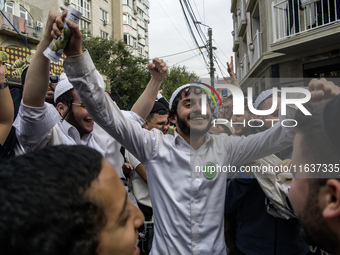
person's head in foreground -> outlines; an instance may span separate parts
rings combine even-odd
[[[0,240],[1,254],[52,255],[79,254],[83,255],[126,254],[140,254],[137,245],[137,229],[144,221],[143,215],[130,201],[123,185],[112,165],[95,150],[84,146],[68,146],[62,145],[23,155],[4,162],[0,167]]]
[[[178,88],[172,95],[169,105],[170,111],[169,118],[172,123],[176,125],[176,130],[182,137],[186,137],[190,138],[190,136],[195,137],[203,136],[207,133],[211,126],[211,110],[207,99],[206,102],[206,114],[202,114],[202,96],[205,92],[196,84],[187,84]]]
[[[313,116],[304,116],[302,112],[298,112],[296,118],[298,124],[295,137],[291,171],[292,171],[294,176],[289,195],[291,203],[301,223],[302,227],[301,233],[307,243],[318,247],[333,254],[340,254],[340,156],[340,137],[339,133],[340,127],[340,96],[336,96],[332,101],[308,104],[308,109]]]

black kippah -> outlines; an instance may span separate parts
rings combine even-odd
[[[155,101],[154,105],[150,113],[154,113],[159,111],[162,110],[167,110],[167,108],[161,103],[157,101]]]

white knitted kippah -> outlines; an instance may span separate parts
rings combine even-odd
[[[186,84],[184,85],[183,85],[176,89],[173,93],[170,99],[169,105],[169,109],[171,110],[174,100],[176,97],[182,90],[188,88],[186,87],[195,86],[193,85],[198,86],[197,84]]]
[[[57,85],[56,86],[54,93],[54,102],[56,102],[58,98],[59,97],[68,91],[74,88],[73,87],[73,86],[69,81],[65,73],[62,73],[59,78],[59,81]]]
[[[256,99],[254,105],[255,109],[258,109],[259,105],[265,100],[270,97],[273,93],[273,89],[269,89],[267,90],[266,90],[260,93],[260,94]],[[277,91],[280,92],[279,88]]]

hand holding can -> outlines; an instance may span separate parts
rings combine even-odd
[[[66,20],[70,20],[78,24],[80,19],[81,19],[82,15],[83,14],[71,7],[69,7],[68,10],[64,23],[64,26],[62,30],[62,33],[59,38],[55,39],[52,40],[49,46],[43,53],[47,58],[55,62],[58,62],[64,50],[67,45],[72,34],[71,30],[69,28],[66,23]]]

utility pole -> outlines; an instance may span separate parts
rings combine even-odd
[[[212,37],[212,28],[209,27],[208,29],[209,43],[209,51],[210,67],[210,75],[211,85],[214,89],[214,71],[215,71],[214,67],[213,54]]]

